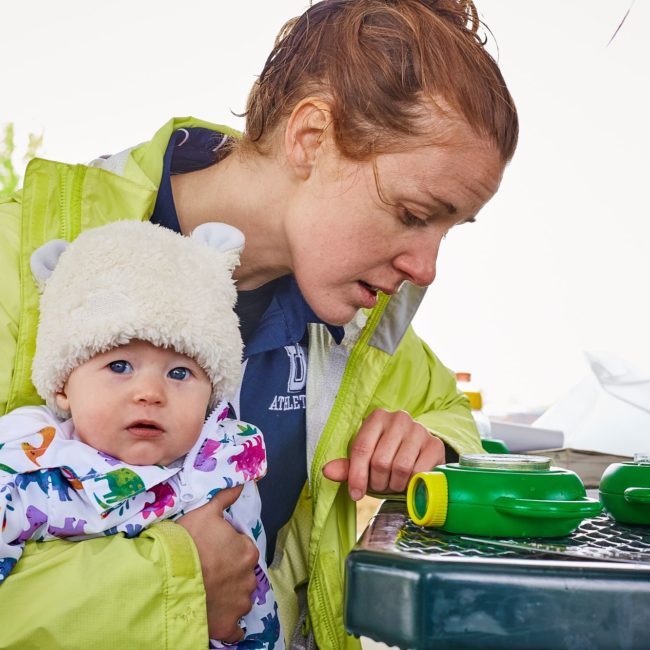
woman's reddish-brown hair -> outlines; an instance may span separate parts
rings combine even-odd
[[[273,133],[301,99],[315,94],[330,100],[335,141],[343,155],[359,161],[396,147],[407,136],[421,135],[437,137],[427,131],[423,113],[427,99],[445,113],[450,107],[465,120],[476,134],[493,142],[505,161],[510,161],[515,149],[518,135],[518,121],[515,106],[497,64],[487,51],[478,32],[479,22],[476,8],[471,0],[322,0],[284,26],[258,80],[251,91],[247,104],[245,133],[242,145],[264,153],[270,151]]]

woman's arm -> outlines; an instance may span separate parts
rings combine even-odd
[[[427,470],[434,466],[445,462],[447,453],[445,445],[459,453],[480,453],[481,445],[466,397],[458,392],[454,376],[437,358],[428,347],[409,327],[397,350],[388,363],[365,418],[350,448],[349,459],[338,459],[326,464],[323,471],[327,478],[337,481],[347,481],[350,496],[357,501],[367,490],[400,492],[404,490],[413,473]]]
[[[251,594],[255,587],[254,569],[258,558],[256,547],[248,537],[237,532],[223,519],[222,510],[237,498],[236,489],[223,491],[205,506],[180,519],[178,523],[162,522],[146,530],[137,538],[127,539],[120,534],[78,542],[56,541],[41,543],[28,542],[24,554],[8,578],[0,587],[0,611],[4,612],[0,629],[0,647],[14,649],[64,647],[70,650],[87,648],[90,638],[94,648],[110,650],[121,647],[149,650],[208,648],[208,619],[212,637],[237,640],[242,636],[236,621],[251,608]]]
[[[375,394],[371,409],[380,408],[391,410],[404,409],[419,423],[459,453],[480,453],[482,449],[476,426],[472,417],[468,399],[458,391],[454,374],[447,368],[409,326],[404,337],[388,365]]]
[[[182,527],[170,522],[161,522],[133,540],[117,535],[80,542],[55,541],[43,543],[27,542],[24,555],[0,590],[0,611],[4,612],[0,629],[0,647],[15,649],[58,647],[77,649],[87,648],[91,639],[93,648],[111,650],[122,647],[148,650],[208,647],[208,634],[205,612],[205,596],[199,559],[191,538]]]

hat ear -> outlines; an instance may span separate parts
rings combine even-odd
[[[244,234],[238,229],[225,223],[210,222],[202,224],[195,228],[191,234],[192,239],[200,242],[217,251],[227,254],[228,264],[231,270],[239,263],[239,256],[243,250],[245,242]]]
[[[61,255],[69,246],[69,242],[61,239],[49,241],[34,251],[30,259],[30,265],[31,271],[38,286],[42,292],[45,284],[52,274],[58,262]]]

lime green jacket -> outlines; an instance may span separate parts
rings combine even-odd
[[[364,418],[376,408],[404,409],[458,452],[482,451],[466,398],[457,391],[453,376],[414,333],[409,325],[424,291],[407,284],[395,297],[382,296],[372,312],[359,314],[347,327],[343,343],[336,346],[324,325],[310,325],[307,390],[307,441],[309,478],[290,522],[279,533],[276,555],[270,569],[289,645],[311,634],[320,649],[358,648],[358,641],[345,634],[343,619],[344,559],[356,540],[356,509],[343,486],[323,478],[322,467],[327,461],[347,455],[348,447]],[[132,540],[118,535],[78,543],[62,541],[28,544],[23,558],[0,591],[1,624],[0,648],[86,648],[90,642],[98,649],[121,647],[158,650],[208,647],[204,591],[198,555],[189,535],[179,525],[163,521]],[[30,379],[38,314],[38,294],[29,269],[30,254],[44,242],[56,238],[74,239],[82,230],[118,219],[148,219],[153,212],[166,146],[174,129],[199,125],[235,135],[231,129],[184,117],[164,124],[151,141],[89,165],[70,165],[37,159],[29,163],[23,189],[0,206],[0,413],[40,401]]]

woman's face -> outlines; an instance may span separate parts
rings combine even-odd
[[[443,146],[426,145],[400,152],[377,155],[374,161],[360,163],[341,158],[333,146],[320,148],[313,172],[296,196],[290,211],[288,233],[292,268],[305,299],[320,318],[331,324],[348,323],[360,308],[372,308],[376,303],[378,290],[388,294],[394,294],[405,280],[423,287],[432,284],[436,274],[436,262],[441,241],[453,226],[471,221],[498,189],[504,166],[496,149],[488,144],[468,138],[466,136]]]

